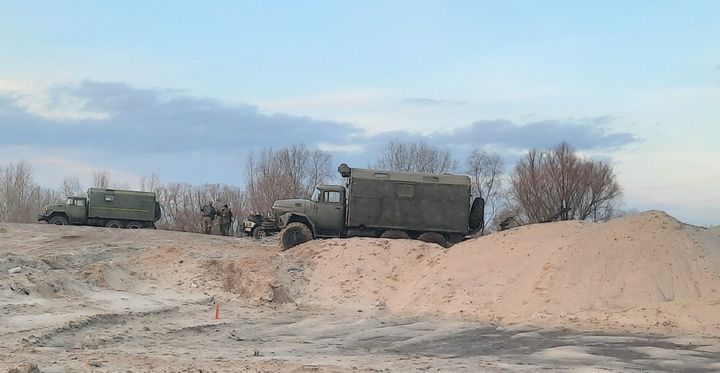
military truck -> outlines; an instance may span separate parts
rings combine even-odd
[[[386,171],[356,168],[342,164],[337,168],[346,181],[346,185],[319,185],[310,200],[300,199],[287,199],[275,201],[272,208],[281,231],[280,240],[284,250],[314,238],[325,237],[352,237],[356,236],[415,239],[448,247],[462,240],[468,235],[478,231],[482,227],[484,218],[484,202],[482,198],[472,198],[470,177],[464,175],[434,174]]]
[[[57,204],[45,206],[43,213],[39,215],[38,220],[57,225],[79,225],[102,226],[113,228],[127,228],[132,229],[155,228],[154,223],[160,219],[160,206],[156,199],[155,193],[149,192],[94,188],[89,188],[87,197],[68,197],[65,204]]]

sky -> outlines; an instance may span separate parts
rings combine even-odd
[[[246,156],[265,147],[277,148],[300,143],[329,152],[334,163],[366,168],[376,161],[378,152],[390,141],[425,141],[454,153],[462,172],[466,156],[475,148],[500,153],[510,172],[516,160],[532,148],[545,149],[567,140],[582,156],[609,162],[616,171],[626,209],[660,209],[683,221],[699,225],[720,225],[720,21],[720,1],[508,1],[496,2],[474,1],[253,1],[0,1],[0,166],[23,160],[32,166],[37,183],[58,188],[65,176],[78,176],[88,187],[94,170],[107,170],[115,181],[134,187],[141,176],[154,173],[167,182],[243,184]]]

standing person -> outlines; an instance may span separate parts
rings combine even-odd
[[[224,204],[219,214],[220,220],[219,222],[221,235],[225,236],[229,236],[230,229],[232,222],[233,215],[227,204]]]
[[[201,210],[203,216],[202,221],[203,228],[205,234],[211,234],[212,226],[214,218],[217,213],[216,209],[212,206],[212,200],[202,207]]]

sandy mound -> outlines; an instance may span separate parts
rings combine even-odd
[[[467,241],[445,250],[430,244],[419,244],[415,241],[375,239],[325,240],[311,242],[295,249],[289,254],[307,262],[310,269],[306,274],[309,282],[303,301],[330,306],[385,308],[393,312],[420,314],[429,313],[514,324],[523,323],[566,325],[584,328],[612,328],[709,334],[720,332],[720,237],[720,231],[686,226],[662,212],[653,211],[605,223],[566,222],[528,226]]]

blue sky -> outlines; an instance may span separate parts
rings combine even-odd
[[[582,154],[609,160],[617,171],[628,208],[665,210],[679,219],[697,224],[720,223],[720,150],[720,21],[720,1],[508,2],[454,1],[273,2],[84,1],[48,2],[0,1],[0,164],[22,159],[34,166],[36,179],[47,186],[58,185],[66,173],[87,179],[92,170],[104,169],[131,186],[139,176],[155,172],[166,181],[242,183],[245,155],[266,145],[282,146],[300,142],[332,152],[334,163],[347,162],[364,166],[373,162],[378,148],[391,139],[422,139],[454,150],[461,163],[467,151],[477,146],[499,152],[510,162],[531,147],[548,147],[565,140],[576,146]]]

